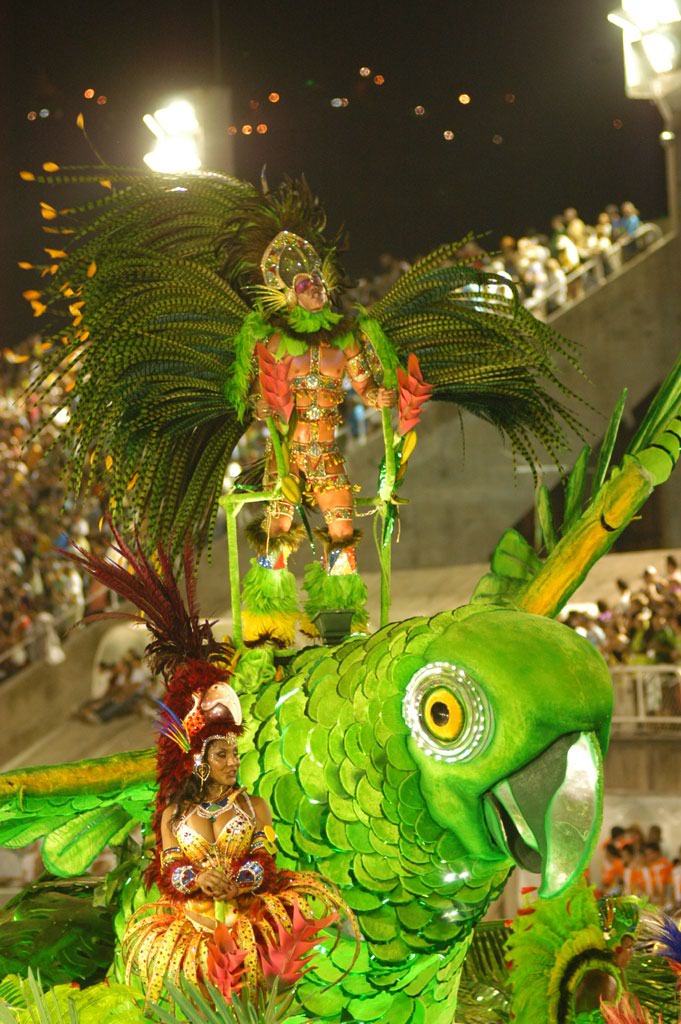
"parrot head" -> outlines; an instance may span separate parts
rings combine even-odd
[[[246,782],[273,804],[282,854],[296,867],[313,866],[341,889],[344,898],[359,915],[361,929],[382,963],[400,962],[412,951],[443,948],[468,934],[503,886],[514,863],[542,874],[542,895],[559,894],[584,870],[596,841],[600,822],[602,757],[607,745],[612,699],[612,683],[602,658],[588,642],[568,628],[544,617],[509,609],[471,604],[458,610],[392,624],[368,638],[352,638],[330,653],[316,648],[300,653],[286,679],[253,686],[253,697],[247,696],[254,748],[241,760]]]
[[[458,838],[467,858],[481,866],[507,859],[542,876],[540,894],[549,897],[561,892],[585,871],[599,833],[602,802],[602,758],[607,748],[612,707],[612,683],[605,663],[592,645],[559,622],[523,612],[499,609],[470,615],[470,605],[425,649],[421,666],[404,678],[402,704],[407,746],[417,768],[420,788],[432,818]]]

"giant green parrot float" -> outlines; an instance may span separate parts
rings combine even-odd
[[[553,619],[595,560],[604,555],[656,486],[665,481],[679,456],[681,362],[660,390],[620,466],[609,466],[622,407],[615,411],[587,493],[586,449],[569,478],[563,527],[551,522],[545,491],[538,491],[545,560],[511,530],[504,535],[470,605],[381,627],[374,635],[351,637],[334,649],[308,648],[276,667],[271,648],[243,652],[232,679],[243,707],[242,782],[273,806],[281,868],[318,871],[357,915],[361,943],[338,929],[296,989],[297,1020],[451,1024],[462,967],[475,927],[517,863],[542,873],[542,896],[562,894],[586,867],[598,833],[612,697],[608,668],[590,644]],[[76,212],[65,228],[65,247],[43,271],[43,294],[30,300],[65,316],[39,387],[71,373],[64,441],[71,452],[75,487],[91,469],[109,487],[111,513],[120,527],[137,524],[147,553],[160,540],[176,551],[188,531],[198,544],[208,538],[227,459],[247,424],[254,345],[277,332],[289,354],[308,351],[311,329],[342,350],[338,330],[283,310],[301,279],[322,277],[329,291],[338,280],[333,246],[323,246],[323,216],[303,185],[288,183],[271,197],[219,175],[149,176],[109,169],[69,176],[116,186],[113,193]],[[533,320],[516,300],[497,295],[504,282],[452,261],[456,247],[447,246],[420,261],[355,328],[347,324],[377,385],[394,385],[398,367],[415,351],[421,363],[400,379],[400,420],[408,423],[428,380],[439,396],[494,422],[531,461],[534,439],[555,452],[564,439],[560,421],[574,425],[574,416],[544,390],[544,382],[560,386],[552,354],[570,354],[555,332]],[[149,823],[156,790],[154,752],[139,751],[99,760],[0,775],[0,843],[17,848],[42,836],[47,871],[64,878],[81,875],[105,845],[122,845],[138,822]],[[74,998],[83,1024],[143,1019],[123,981],[119,949],[110,970],[111,986],[92,986]],[[263,223],[270,239],[292,231],[300,243],[312,237],[318,252],[299,246],[281,298],[247,278],[263,250]],[[382,409],[386,454],[378,497],[384,559],[408,452],[405,433],[392,434],[389,409]],[[146,902],[139,858],[118,870],[115,900],[117,936],[134,910]],[[299,504],[290,485],[284,429],[270,416],[278,481],[265,499]],[[284,263],[265,263],[262,274],[278,276]],[[269,365],[273,398],[283,375]]]
[[[312,648],[295,655],[283,678],[265,649],[243,654],[235,678],[248,728],[241,744],[243,782],[273,805],[282,865],[318,869],[356,913],[363,938],[356,957],[354,940],[344,936],[300,983],[295,993],[302,1015],[327,1021],[452,1022],[461,970],[475,927],[517,863],[542,873],[541,895],[560,895],[583,871],[593,851],[600,820],[603,755],[607,748],[613,689],[606,666],[592,645],[552,618],[597,557],[605,553],[654,488],[667,478],[679,454],[680,363],[659,392],[620,467],[609,468],[609,452],[602,451],[595,492],[587,499],[583,489],[561,539],[543,562],[515,532],[505,535],[471,603],[456,610],[391,624],[369,637],[350,638],[335,649]],[[139,821],[148,820],[148,805],[154,795],[154,753],[142,751],[74,765],[31,769],[0,776],[0,842],[15,847],[44,834],[45,865],[58,876],[80,874],[106,842],[118,842]],[[145,898],[134,880],[125,886],[118,914],[121,922]],[[97,1006],[94,989],[87,989],[89,1006]],[[108,1007],[114,988],[101,995]],[[606,444],[614,445],[614,425]]]

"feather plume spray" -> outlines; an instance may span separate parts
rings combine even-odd
[[[154,729],[161,736],[165,737],[175,743],[185,754],[191,750],[191,742],[183,722],[175,712],[165,703],[155,699],[155,703],[159,706],[159,712],[154,723]]]
[[[614,1006],[601,1002],[601,1012],[606,1024],[662,1024],[663,1020],[662,1014],[655,1020],[647,1009],[643,1007],[637,998],[631,995],[627,995]]]
[[[660,911],[656,911],[654,915],[646,915],[646,937],[651,939],[654,943],[653,952],[657,955],[666,959],[672,969],[678,976],[681,985],[681,930],[676,922],[672,918]]]
[[[114,537],[113,549],[128,565],[122,565],[109,558],[102,558],[73,545],[76,550],[62,553],[84,571],[137,608],[137,612],[100,612],[86,617],[85,621],[104,619],[124,619],[145,625],[153,637],[145,652],[152,671],[163,676],[167,683],[178,668],[189,661],[231,660],[235,652],[230,644],[217,642],[212,633],[212,622],[200,620],[196,600],[194,553],[189,541],[185,542],[183,564],[186,594],[185,602],[168,553],[162,546],[157,547],[158,571],[144,551],[139,538],[135,533],[135,551],[127,544],[110,519],[106,517]]]
[[[433,399],[449,401],[496,426],[510,440],[513,450],[534,466],[538,460],[537,444],[542,446],[560,463],[559,453],[567,444],[566,428],[581,436],[579,420],[562,398],[572,401],[578,396],[561,380],[556,361],[561,358],[578,371],[578,346],[535,318],[522,306],[516,287],[505,277],[484,272],[459,258],[460,242],[441,246],[418,262],[369,310],[368,325],[377,320],[387,336],[399,361],[404,363],[411,352],[417,356],[425,379],[434,385]]]
[[[60,186],[91,184],[95,187],[103,180],[115,187],[102,198],[57,212],[55,230],[65,231],[64,257],[34,268],[40,275],[41,309],[52,320],[45,337],[51,346],[28,390],[41,395],[56,382],[67,382],[60,407],[69,411],[68,421],[58,429],[58,443],[67,453],[69,491],[79,493],[84,480],[103,484],[115,519],[123,528],[139,522],[147,551],[172,535],[178,543],[189,532],[199,548],[211,537],[227,463],[250,418],[240,421],[224,392],[235,362],[235,340],[251,308],[221,276],[215,241],[238,206],[257,195],[252,185],[224,175],[205,173],[177,175],[156,174],[107,166],[103,168],[71,167],[54,174],[33,176],[36,182]]]

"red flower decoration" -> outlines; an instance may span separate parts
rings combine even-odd
[[[413,353],[408,356],[407,373],[401,367],[397,367],[398,395],[398,435],[403,436],[419,422],[423,406],[431,397],[434,386],[424,382],[417,357]]]
[[[259,368],[259,376],[263,397],[267,403],[286,424],[290,420],[294,405],[290,384],[289,373],[292,357],[288,356],[278,359],[260,342],[256,346]]]
[[[238,949],[227,926],[223,924],[218,924],[207,947],[208,951],[207,961],[210,980],[221,993],[227,1002],[231,1003],[233,993],[238,993],[242,986],[242,979],[246,951]]]
[[[277,977],[279,990],[294,985],[310,970],[313,957],[311,951],[318,941],[318,934],[338,919],[339,914],[333,913],[324,919],[309,921],[303,916],[296,901],[293,907],[293,915],[290,932],[279,922],[277,922],[278,937],[276,945],[269,945],[265,950],[259,949],[263,976],[266,984],[271,984]]]

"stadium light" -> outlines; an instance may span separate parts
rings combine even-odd
[[[681,71],[681,0],[622,0],[622,7],[608,14],[608,20],[622,30],[626,91],[628,98],[654,100],[665,125],[659,137],[665,154],[669,217],[675,229],[681,222]]]
[[[608,15],[608,20],[622,30],[627,95],[632,98],[656,99],[671,87],[676,88],[678,84],[676,80],[681,74],[681,5],[679,0],[623,0],[622,7]],[[670,80],[665,80],[665,76],[670,76]]]
[[[199,150],[201,130],[193,105],[187,99],[178,99],[155,111],[153,115],[147,113],[143,117],[143,122],[155,137],[154,148],[143,157],[144,161],[153,171],[169,173],[198,170],[202,163]]]

